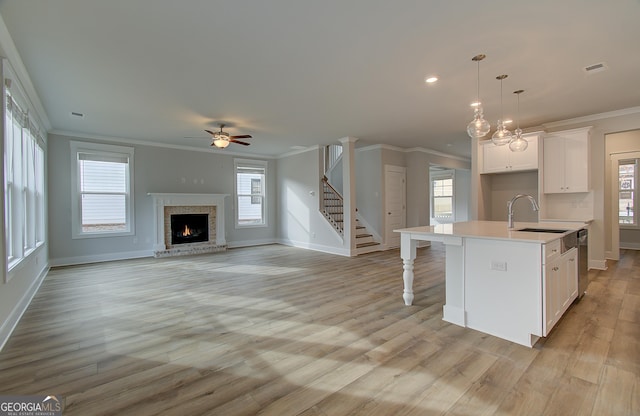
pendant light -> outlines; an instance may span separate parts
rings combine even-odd
[[[467,133],[472,138],[482,138],[490,131],[490,125],[488,121],[484,119],[482,106],[480,100],[480,62],[487,56],[483,54],[480,54],[473,57],[471,60],[477,62],[477,100],[475,104],[474,115],[474,119],[467,125]]]
[[[501,101],[501,106],[500,119],[498,120],[496,132],[493,134],[491,139],[494,144],[498,146],[502,146],[508,144],[512,139],[512,135],[510,131],[506,127],[503,122],[502,88],[503,84],[503,80],[509,76],[507,75],[500,75],[495,78],[500,80],[500,84],[501,94],[500,93]]]
[[[513,93],[517,95],[517,127],[514,133],[515,133],[513,139],[509,144],[510,150],[514,152],[521,152],[526,150],[528,146],[528,141],[522,137],[522,131],[519,126],[520,114],[519,110],[520,104],[520,99],[519,101],[520,94],[525,90],[518,90]]]

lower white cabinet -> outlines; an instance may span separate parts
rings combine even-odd
[[[547,336],[548,334],[571,304],[577,298],[578,292],[578,279],[577,248],[574,248],[560,255],[557,250],[553,253],[546,256],[546,263],[544,267],[543,308],[543,335]]]

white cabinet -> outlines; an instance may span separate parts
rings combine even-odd
[[[559,239],[553,242],[545,245],[545,260],[543,284],[543,336],[547,336],[551,330],[576,298],[578,294],[577,257],[577,249],[574,248],[560,255],[559,252]]]
[[[569,193],[588,192],[590,188],[590,127],[566,131],[550,133],[544,137],[543,148],[543,175],[544,179],[543,188],[544,193]]]
[[[522,152],[514,152],[510,150],[508,145],[500,146],[496,146],[489,140],[481,145],[481,149],[483,156],[483,164],[481,173],[499,173],[517,171],[534,170],[538,170],[538,133],[533,133],[522,136],[529,142],[527,149]]]

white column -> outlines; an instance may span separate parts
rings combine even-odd
[[[355,178],[355,142],[359,139],[352,137],[345,137],[340,140],[343,147],[342,157],[343,165],[343,181],[344,225],[344,234],[343,247],[347,250],[350,255],[354,255],[356,247],[356,201]]]

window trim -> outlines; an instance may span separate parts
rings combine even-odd
[[[72,239],[98,238],[128,236],[135,235],[134,206],[134,148],[130,147],[88,142],[70,141],[71,175],[71,209]],[[82,232],[82,215],[80,193],[80,180],[78,160],[78,153],[88,153],[101,154],[108,157],[120,157],[124,156],[128,158],[127,181],[126,212],[126,219],[127,231],[119,231]]]
[[[236,158],[234,161],[234,224],[236,229],[263,228],[268,227],[268,210],[267,206],[268,198],[267,186],[268,178],[268,162],[263,160],[245,159]],[[263,203],[262,208],[262,223],[256,224],[239,224],[239,206],[238,183],[238,167],[243,168],[255,168],[264,170],[264,175],[263,194],[262,199]]]
[[[28,258],[46,243],[46,234],[46,140],[43,134],[42,124],[36,113],[32,109],[22,86],[14,70],[6,59],[1,59],[0,71],[3,75],[2,102],[2,113],[3,121],[2,136],[4,144],[2,157],[4,161],[2,174],[4,190],[3,205],[3,215],[5,247],[3,263],[5,271],[4,282],[9,282]],[[15,122],[20,126],[20,162],[19,171],[14,171],[12,175],[7,173],[8,166],[16,167],[15,160],[9,165],[7,153],[8,141],[7,128],[15,129]],[[11,105],[12,120],[11,127],[6,124]],[[13,152],[11,156],[17,156]]]
[[[618,175],[617,179],[618,193],[618,205],[619,203],[621,189],[619,187],[619,177],[620,179],[619,167],[624,164],[632,164],[627,162],[633,161],[635,165],[634,174],[634,187],[633,191],[634,199],[633,197],[634,208],[638,206],[640,199],[637,188],[640,177],[640,159],[634,158],[627,159],[622,159],[618,161]],[[638,218],[637,213],[638,212],[634,212],[634,216],[635,224],[626,224],[620,223],[619,210],[618,208],[617,213],[618,223],[619,229],[634,230],[640,229],[640,218]]]
[[[435,172],[431,172],[430,175],[429,185],[430,189],[430,218],[433,220],[437,220],[439,218],[450,220],[451,222],[455,222],[455,190],[456,186],[455,175],[455,169],[448,169],[444,170],[439,170]],[[452,181],[452,195],[451,193],[452,208],[451,217],[436,217],[434,208],[435,196],[433,190],[434,182],[437,180],[445,180],[450,178]]]

